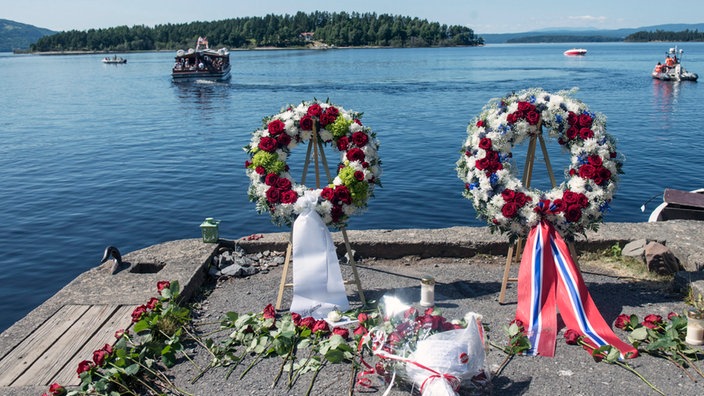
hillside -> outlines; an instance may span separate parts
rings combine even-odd
[[[41,37],[56,33],[56,32],[46,29],[5,19],[0,19],[0,52],[10,52],[16,49],[26,50]]]
[[[582,29],[556,28],[516,33],[484,34],[480,34],[486,44],[509,43],[563,42],[592,42],[615,41],[622,41],[628,36],[637,32],[646,31],[666,31],[677,32],[687,30],[695,30],[704,31],[704,24],[668,24],[629,28],[607,30],[599,29]]]

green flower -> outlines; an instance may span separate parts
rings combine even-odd
[[[332,133],[335,138],[339,138],[348,134],[349,132],[349,128],[353,121],[346,120],[343,116],[339,116],[332,124],[328,124],[325,128]]]
[[[258,151],[252,158],[252,163],[255,168],[261,166],[265,169],[267,173],[272,173],[279,174],[284,170],[286,165],[283,161],[279,160],[279,156],[274,153],[271,153],[263,151]]]

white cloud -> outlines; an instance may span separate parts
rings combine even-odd
[[[604,16],[597,16],[585,15],[583,16],[568,16],[568,19],[577,21],[588,22],[597,22],[601,23],[605,22],[608,18]]]

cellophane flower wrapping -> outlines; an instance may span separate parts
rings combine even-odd
[[[471,388],[478,389],[488,385],[491,376],[486,361],[484,333],[480,315],[469,312],[463,319],[450,321],[444,318],[436,309],[429,308],[422,315],[414,308],[404,304],[394,297],[385,296],[380,303],[383,319],[379,324],[369,330],[368,340],[372,353],[380,360],[386,371],[386,378],[399,378],[420,390],[421,396],[457,395],[460,388]]]

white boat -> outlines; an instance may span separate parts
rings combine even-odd
[[[690,220],[697,220],[704,221],[704,188],[688,192],[686,191],[671,189],[665,189],[663,195],[663,202],[651,212],[648,222],[653,222],[679,219]]]
[[[174,81],[178,81],[198,79],[206,79],[220,81],[230,78],[231,67],[228,48],[222,48],[218,50],[209,49],[207,38],[199,37],[195,49],[181,50],[177,51],[175,59],[175,63],[172,69],[172,77]]]
[[[562,53],[566,56],[582,56],[586,55],[587,51],[586,49],[582,48],[573,48],[568,50],[567,50]]]
[[[112,57],[106,57],[102,59],[102,62],[108,64],[122,64],[127,63],[127,59],[121,57],[117,57],[116,55],[111,58]]]
[[[653,78],[665,81],[697,81],[698,77],[696,73],[689,72],[682,66],[681,61],[683,53],[683,50],[675,48],[670,48],[666,55],[664,64],[658,61],[651,74]]]

